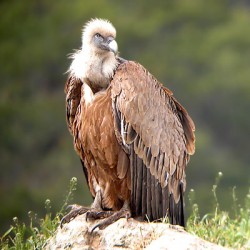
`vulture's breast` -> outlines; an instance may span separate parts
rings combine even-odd
[[[78,138],[76,138],[82,146],[84,153],[84,162],[88,172],[89,176],[90,191],[94,196],[98,189],[102,189],[103,205],[105,207],[119,210],[122,205],[122,201],[126,200],[129,196],[129,191],[127,186],[126,175],[121,178],[119,177],[117,171],[118,157],[122,150],[116,138],[114,128],[114,121],[112,111],[112,107],[111,92],[109,88],[106,90],[97,93],[92,97],[85,93],[86,89],[83,85],[82,90],[81,104],[80,111],[77,118],[81,124],[79,127]]]

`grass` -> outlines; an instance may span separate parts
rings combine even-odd
[[[212,189],[214,200],[214,209],[212,212],[205,215],[201,218],[199,214],[199,209],[198,205],[194,201],[194,191],[192,190],[189,195],[189,200],[192,206],[192,213],[187,222],[187,231],[192,234],[196,235],[206,240],[223,246],[232,248],[237,249],[250,249],[250,189],[245,199],[245,203],[243,207],[237,204],[237,198],[235,192],[235,188],[233,188],[232,193],[232,201],[233,215],[230,216],[229,212],[223,211],[220,209],[220,205],[218,200],[216,191],[221,177],[222,177],[221,171],[216,179],[216,182]]]
[[[189,192],[189,198],[192,208],[192,212],[187,222],[187,231],[192,234],[194,234],[208,241],[228,247],[236,249],[250,249],[250,190],[246,197],[244,206],[242,207],[237,204],[237,198],[235,194],[235,188],[233,189],[232,196],[234,214],[231,217],[228,212],[221,211],[216,192],[220,178],[223,176],[220,172],[212,189],[214,200],[214,209],[211,213],[207,214],[201,218],[198,205],[194,201],[194,191]],[[15,249],[42,249],[46,241],[55,231],[59,224],[62,215],[70,201],[76,188],[77,180],[76,178],[72,178],[70,182],[69,190],[61,210],[53,217],[51,213],[51,204],[50,200],[46,200],[45,203],[46,214],[44,218],[38,219],[36,214],[32,212],[28,212],[29,220],[29,224],[21,223],[16,216],[13,220],[13,225],[11,225],[9,230],[1,237],[0,245],[0,249],[4,250]]]
[[[33,249],[42,249],[46,241],[49,237],[53,235],[60,222],[60,218],[61,218],[65,209],[68,205],[70,200],[73,198],[73,194],[76,189],[77,184],[77,180],[74,176],[70,182],[69,189],[64,202],[60,211],[54,216],[52,216],[51,209],[51,203],[49,199],[46,200],[45,203],[46,214],[44,218],[38,219],[36,214],[32,212],[28,212],[29,224],[27,224],[20,222],[17,217],[13,217],[13,225],[11,225],[9,230],[1,237],[0,245],[0,249],[5,250],[9,250],[16,249],[20,250]]]

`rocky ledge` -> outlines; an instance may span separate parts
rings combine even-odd
[[[221,250],[226,248],[213,244],[186,232],[182,227],[169,225],[164,223],[154,223],[140,222],[133,219],[121,219],[103,230],[96,229],[92,234],[91,230],[98,221],[86,221],[85,214],[77,217],[69,223],[64,225],[61,229],[59,226],[55,233],[46,243],[44,247],[46,249],[105,249],[105,250],[112,249],[117,249],[121,250],[126,249],[144,249],[151,250],[159,249],[163,250],[168,249],[198,249]]]

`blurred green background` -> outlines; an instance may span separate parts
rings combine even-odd
[[[117,29],[117,39],[122,57],[140,62],[165,85],[173,91],[175,96],[188,110],[196,125],[196,154],[192,157],[187,169],[187,194],[191,188],[195,189],[196,199],[203,213],[208,212],[212,205],[212,196],[211,189],[218,171],[224,172],[218,195],[223,209],[231,210],[232,204],[232,187],[237,186],[238,203],[242,203],[250,183],[249,163],[250,159],[249,147],[250,125],[250,6],[249,1],[215,0],[206,1],[196,0],[159,1],[152,0],[124,1],[115,0],[67,1],[31,0],[19,1],[1,1],[0,6],[0,162],[1,169],[0,180],[0,218],[1,232],[7,229],[15,215],[26,221],[28,211],[32,210],[41,215],[45,213],[44,204],[46,198],[51,199],[54,212],[62,206],[71,176],[78,176],[78,189],[73,202],[88,205],[91,201],[82,172],[80,161],[73,149],[72,139],[67,129],[65,119],[64,86],[67,77],[64,73],[71,63],[66,55],[81,47],[81,32],[83,24],[92,17],[108,18]]]

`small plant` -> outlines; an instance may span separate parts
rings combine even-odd
[[[217,176],[215,184],[212,189],[213,194],[215,203],[213,212],[205,215],[200,219],[198,204],[194,203],[194,191],[192,190],[189,195],[189,200],[192,207],[192,213],[188,220],[187,225],[187,231],[200,237],[208,241],[228,247],[236,248],[238,249],[243,247],[246,249],[250,248],[250,190],[246,197],[244,208],[238,205],[234,186],[232,193],[234,216],[233,218],[230,217],[228,212],[221,211],[216,191],[220,180],[222,176],[221,171]]]
[[[13,225],[11,225],[10,229],[6,231],[6,233],[1,237],[0,246],[1,250],[24,249],[42,249],[47,239],[54,233],[60,222],[60,218],[65,209],[73,198],[73,194],[76,189],[77,183],[77,178],[73,177],[70,181],[69,190],[67,194],[63,205],[60,211],[53,217],[51,211],[51,202],[48,198],[45,203],[46,214],[44,218],[40,219],[37,218],[37,214],[33,213],[32,211],[28,212],[29,224],[27,224],[20,222],[17,217],[13,217]]]

